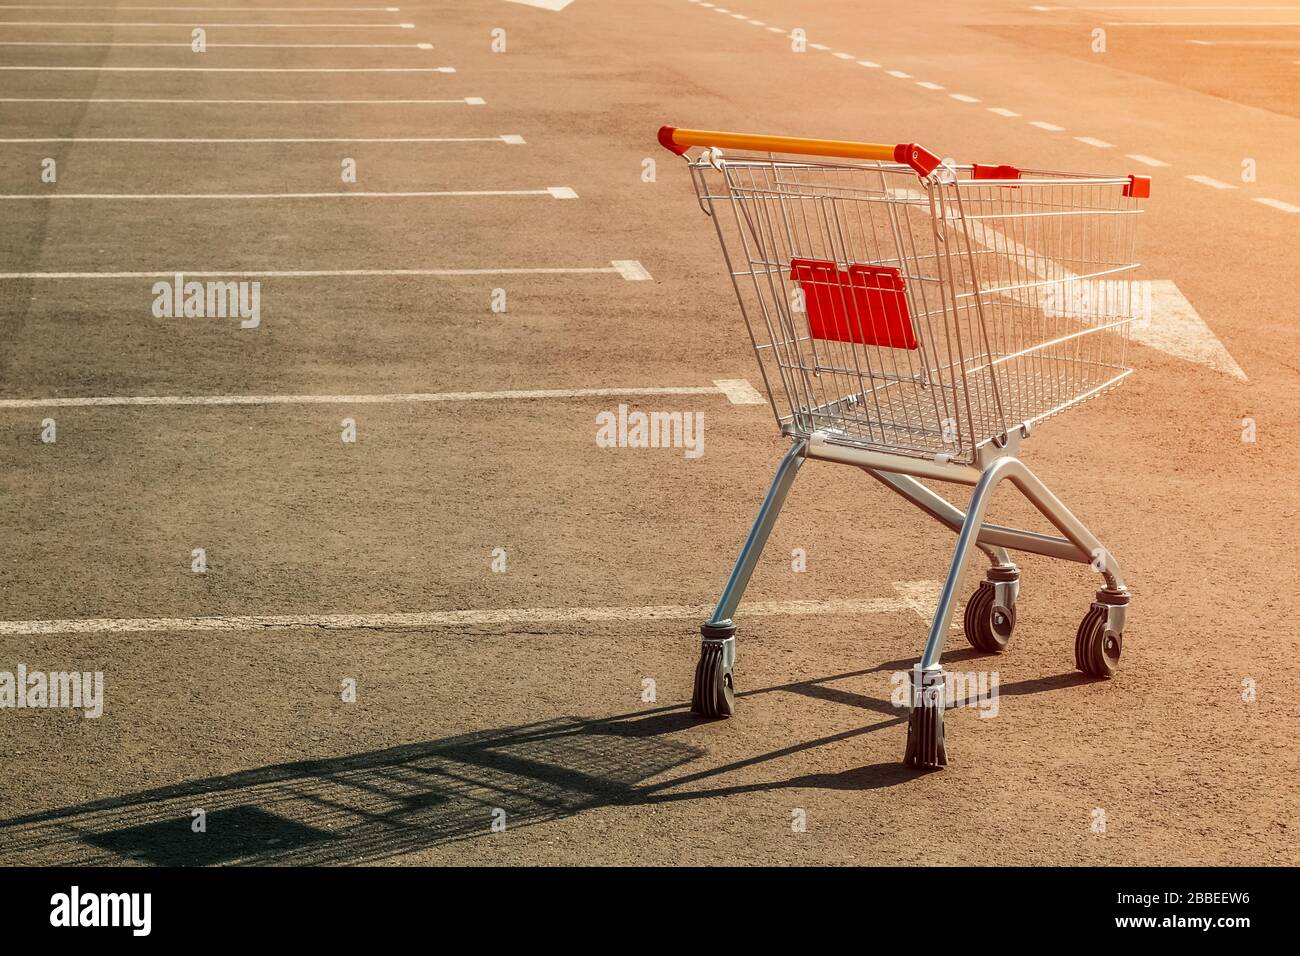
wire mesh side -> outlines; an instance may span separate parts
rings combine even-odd
[[[919,180],[908,167],[864,163],[788,161],[772,157],[719,160],[707,154],[691,163],[702,204],[713,218],[776,416],[782,425],[801,435],[820,429],[852,443],[902,453],[972,461],[976,447],[1020,423],[1042,420],[1122,379],[1126,331],[1136,312],[1127,272],[1133,268],[1133,201],[1122,195],[1121,182],[1050,175],[1011,184],[974,180],[965,166],[949,181]],[[862,266],[897,272],[905,291],[907,319],[915,331],[914,347],[887,347],[867,337],[828,338],[809,321],[809,294],[862,324],[862,294],[847,282],[816,284],[795,276],[793,261],[825,262],[827,274]]]

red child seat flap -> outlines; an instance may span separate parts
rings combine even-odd
[[[914,350],[918,347],[906,298],[904,280],[898,268],[850,263],[847,269],[840,269],[834,261],[806,258],[791,258],[791,279],[798,281],[803,294],[812,337],[818,339]]]

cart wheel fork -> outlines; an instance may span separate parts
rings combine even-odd
[[[696,671],[691,711],[703,716],[714,717],[730,716],[734,685],[734,667],[736,651],[734,615],[800,467],[805,460],[807,445],[802,439],[794,442],[783,458],[779,466],[712,616],[701,628],[702,638],[701,656]]]

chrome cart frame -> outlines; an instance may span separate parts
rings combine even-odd
[[[808,458],[856,466],[959,535],[920,659],[914,669],[905,762],[922,768],[947,765],[944,731],[945,677],[939,660],[972,550],[982,550],[991,565],[966,607],[963,624],[970,645],[989,654],[1004,651],[1014,630],[1020,573],[1009,552],[1018,551],[1090,565],[1104,580],[1075,635],[1075,665],[1091,677],[1110,677],[1118,664],[1130,596],[1119,563],[1106,547],[1019,458],[1020,445],[1038,423],[1117,385],[1132,371],[1123,363],[1128,327],[1139,313],[1132,283],[1136,201],[1149,195],[1149,179],[1022,171],[1016,167],[945,164],[913,143],[895,146],[663,128],[659,142],[687,159],[702,209],[713,219],[779,427],[791,440],[711,618],[704,625],[691,709],[702,716],[725,717],[734,711],[735,613],[797,473]],[[991,492],[1006,479],[1060,532],[1052,535],[985,522]],[[974,487],[965,511],[930,489],[922,479]]]

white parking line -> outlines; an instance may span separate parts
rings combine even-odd
[[[1086,136],[1076,136],[1076,141],[1099,148],[1105,149],[1110,148],[1114,148],[1114,144],[1108,142],[1094,137]]]
[[[1216,5],[1208,4],[1175,5],[1155,4],[1147,5],[1135,4],[1120,4],[1116,5],[1099,5],[1082,7],[1079,9],[1100,10],[1137,10],[1144,9],[1167,10],[1257,10],[1266,11],[1289,10],[1300,10],[1300,6],[1288,5],[1257,5],[1235,4]],[[1062,7],[1056,9],[1070,9]]]
[[[939,91],[944,89],[943,85],[927,81],[917,81],[916,85],[917,85],[928,90]]]
[[[1127,154],[1127,158],[1152,167],[1168,167],[1170,164],[1161,160],[1141,154]]]
[[[50,281],[73,280],[173,279],[178,273],[190,278],[364,278],[411,277],[444,278],[502,275],[561,275],[616,274],[629,281],[649,281],[652,277],[638,260],[615,260],[607,267],[513,267],[442,269],[328,269],[306,270],[206,270],[170,269],[165,271],[39,272],[0,272],[0,280],[31,280]]]
[[[767,400],[747,379],[735,379],[733,380],[715,380],[714,384],[728,399],[733,404],[756,405],[767,405]]]
[[[1279,210],[1290,214],[1300,213],[1300,206],[1274,199],[1262,197],[1254,197],[1253,201]]]
[[[202,25],[206,28],[218,27],[223,29],[236,28],[277,29],[285,28],[294,29],[384,29],[389,28],[414,29],[414,23],[341,23],[327,24],[303,22],[293,23],[240,23],[206,22]],[[156,28],[181,27],[193,28],[196,24],[192,21],[131,22],[115,21],[0,21],[0,27],[71,27]]]
[[[208,12],[334,12],[399,12],[401,8],[390,6],[331,6],[264,7],[247,5],[237,6],[212,6],[204,5],[182,6],[146,5],[60,4],[0,4],[0,9],[34,9],[49,10],[56,9],[79,10],[147,10],[177,12],[199,11]]]
[[[142,66],[120,67],[90,66],[23,66],[8,65],[0,67],[0,71],[61,72],[65,71],[84,72],[136,72],[239,73],[439,73],[448,74],[457,72],[454,67],[409,67],[345,68],[282,68],[214,67],[148,67]]]
[[[0,103],[66,103],[89,104],[230,105],[444,105],[448,104],[465,105],[485,105],[485,101],[478,97],[467,97],[451,99],[199,99],[177,98],[110,98],[36,97],[0,97]]]
[[[950,94],[950,98],[965,103],[977,103],[981,101],[978,98],[964,94],[954,93]]]
[[[627,281],[649,281],[652,277],[638,260],[613,260],[610,265]]]
[[[988,111],[1000,116],[1011,118],[1019,117],[1023,114],[1019,113],[1006,108],[998,107],[989,107]]]
[[[1111,21],[1106,26],[1143,28],[1192,27],[1247,27],[1256,28],[1279,27],[1300,27],[1300,21],[1276,21],[1270,22],[1262,21],[1258,22],[1248,21],[1177,21],[1161,22]]]
[[[1240,46],[1263,45],[1292,46],[1300,45],[1300,39],[1240,40],[1205,40],[1189,39],[1187,43],[1202,46]]]
[[[0,621],[0,635],[8,637],[66,634],[120,634],[166,632],[223,632],[270,629],[326,629],[335,630],[391,628],[396,629],[479,626],[516,626],[641,621],[705,620],[713,611],[713,605],[659,605],[643,606],[507,608],[397,613],[341,614],[302,614],[176,618],[115,618]],[[895,582],[897,596],[866,599],[763,601],[745,602],[743,609],[745,617],[879,614],[911,611],[926,619],[929,614],[915,595],[937,590],[937,583],[930,581]]]
[[[364,394],[358,395],[264,395],[113,396],[24,399],[0,399],[0,410],[105,407],[213,407],[220,406],[409,404],[562,399],[600,397],[633,397],[719,395],[727,398],[730,404],[764,404],[768,403],[747,380],[721,380],[710,386],[549,389],[423,393]]]
[[[912,74],[897,70],[887,70],[886,73],[890,76],[901,79],[908,79],[912,77]]]
[[[1055,132],[1062,132],[1065,128],[1055,124],[1043,121],[1030,121],[1029,125],[1048,131]]]
[[[1236,186],[1204,175],[1187,175],[1185,178],[1218,190],[1229,190],[1236,189]]]
[[[869,68],[881,68],[881,64],[867,60],[857,60],[858,65]]]
[[[237,193],[92,193],[8,194],[0,194],[0,201],[39,200],[115,201],[224,200],[326,199],[431,198],[532,196],[549,196],[556,199],[575,199],[578,194],[570,187],[549,187],[541,189],[509,190],[483,190],[380,192],[359,191],[355,192]]]
[[[229,43],[217,43],[209,42],[206,49],[223,48],[295,49],[410,49],[433,50],[432,43]],[[191,42],[168,42],[78,41],[0,41],[0,46],[83,47],[94,47],[98,48],[119,47],[142,48],[175,47],[192,48]]]
[[[120,137],[55,137],[33,138],[0,138],[0,143],[88,143],[111,144],[294,144],[317,143],[463,143],[498,142],[513,145],[525,144],[522,136],[508,134],[497,136],[475,137],[382,137],[312,138],[308,137],[288,138],[142,138]]]

